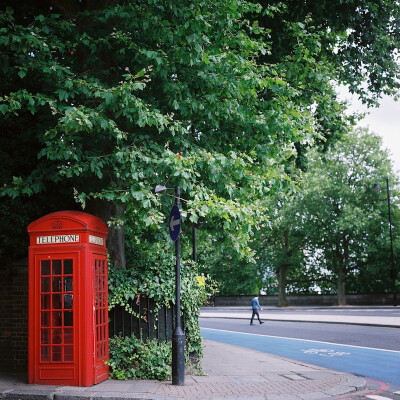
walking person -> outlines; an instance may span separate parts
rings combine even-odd
[[[259,310],[263,310],[260,305],[259,302],[258,298],[258,294],[256,294],[254,298],[252,300],[252,315],[250,323],[250,325],[254,325],[253,320],[254,320],[254,316],[257,316],[259,323],[262,324],[265,322],[260,320]]]

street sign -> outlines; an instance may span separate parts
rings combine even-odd
[[[178,205],[174,205],[170,213],[169,222],[169,231],[172,241],[176,241],[179,236],[180,233],[181,217]]]

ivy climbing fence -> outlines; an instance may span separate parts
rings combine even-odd
[[[160,341],[170,342],[172,338],[172,333],[175,326],[175,308],[172,302],[167,305],[158,305],[155,301],[144,294],[138,294],[135,300],[130,300],[129,306],[133,312],[127,311],[124,306],[116,305],[109,312],[109,336],[120,335],[124,337],[132,335],[143,340],[150,339],[148,340],[156,339]],[[181,321],[184,329],[184,317]]]

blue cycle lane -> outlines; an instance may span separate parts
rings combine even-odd
[[[210,328],[201,328],[201,333],[204,338],[229,344],[243,347],[303,362],[324,367],[328,369],[359,375],[369,379],[375,380],[396,386],[400,386],[400,351],[392,351],[315,341],[245,333],[212,329]]]

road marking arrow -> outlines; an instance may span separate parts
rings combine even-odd
[[[174,232],[174,228],[175,226],[180,225],[180,219],[175,220],[174,217],[175,216],[172,216],[170,222],[170,229],[173,233]]]

